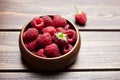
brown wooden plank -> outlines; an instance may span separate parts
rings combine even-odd
[[[107,1],[93,0],[89,2],[86,0],[76,0],[78,1],[68,0],[64,1],[62,0],[56,1],[58,0],[51,0],[53,1],[45,0],[46,1],[41,0],[31,1],[33,0],[27,1],[28,0],[20,1],[21,0],[17,1],[13,0],[14,1],[4,0],[0,0],[0,30],[5,29],[21,29],[23,25],[27,22],[32,18],[36,16],[50,14],[59,14],[63,16],[72,22],[81,30],[95,29],[100,30],[120,30],[120,1],[118,0],[114,0],[116,1],[111,0]],[[82,10],[86,12],[87,14],[88,19],[87,23],[85,27],[81,27],[75,24],[74,19],[74,15],[76,12],[74,6],[75,5],[76,5],[78,9],[78,10]]]
[[[81,32],[80,31],[82,40],[81,49],[75,63],[71,65],[68,69],[111,69],[120,68],[120,36],[119,38],[120,32]],[[0,32],[0,70],[18,70],[16,69],[22,70],[27,69],[26,65],[24,65],[21,59],[21,57],[18,45],[18,38],[19,32]],[[15,64],[14,66],[12,65]]]
[[[0,76],[0,80],[119,80],[120,78],[119,73],[120,75],[120,71],[114,72],[116,71],[112,71],[110,72],[67,72],[53,73],[54,74],[48,73],[49,74],[45,73],[38,73],[24,72],[25,73],[21,72],[9,73],[10,72],[6,73],[2,73],[1,71]]]

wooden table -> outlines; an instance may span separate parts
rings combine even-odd
[[[59,79],[62,80],[67,79],[72,80],[70,79],[77,80],[120,80],[120,0],[0,0],[0,80],[40,80],[44,79],[55,80]],[[71,66],[66,69],[59,72],[49,73],[42,72],[36,71],[35,71],[26,66],[28,65],[22,61],[20,51],[19,52],[18,39],[22,26],[32,18],[36,16],[42,15],[46,15],[47,14],[59,14],[63,16],[69,20],[77,26],[81,35],[82,41],[81,48],[78,56],[75,62]],[[86,12],[88,21],[87,22],[86,26],[82,27],[75,24],[74,19],[74,15],[76,12],[74,6],[77,6],[78,9],[83,11]]]

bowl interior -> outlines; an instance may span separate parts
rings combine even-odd
[[[68,55],[76,48],[77,44],[79,44],[80,36],[79,32],[76,26],[71,23],[71,22],[66,19],[68,24],[72,27],[71,28],[75,30],[77,34],[77,39],[72,49],[70,49],[72,50],[67,53],[63,55],[57,57],[47,58],[41,57],[34,54],[29,50],[25,47],[24,42],[22,36],[25,31],[29,28],[32,27],[31,25],[31,21],[33,20],[31,20],[26,24],[24,26],[21,32],[21,37],[20,35],[21,42],[23,46],[26,50],[26,51],[32,55],[33,56],[37,58],[44,59],[48,60],[57,59],[64,57]],[[51,15],[48,16],[51,17],[53,20],[53,16]],[[42,17],[41,15],[40,17]]]

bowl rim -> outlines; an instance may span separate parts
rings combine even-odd
[[[79,42],[80,39],[80,43],[81,41],[80,34],[77,28],[72,22],[65,18],[67,21],[67,22],[71,23],[69,24],[72,25],[74,28],[77,34],[77,39],[73,47],[70,51],[65,54],[61,55],[57,57],[48,58],[44,57],[46,58],[38,56],[34,54],[29,50],[25,47],[22,36],[24,31],[25,31],[27,25],[31,23],[29,22],[31,22],[33,18],[31,19],[27,22],[26,23],[23,27],[20,33],[20,39],[21,43],[27,52],[33,56],[37,58],[43,59],[46,60],[54,60],[62,58],[69,55],[76,47]],[[54,16],[52,15],[47,15],[50,16]],[[43,16],[38,16],[41,17]],[[81,43],[79,44],[81,45]],[[22,54],[24,54],[23,52]]]

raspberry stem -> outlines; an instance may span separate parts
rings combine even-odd
[[[83,10],[79,10],[77,6],[75,5],[74,7],[76,11],[77,14],[81,14],[79,13],[83,12]]]
[[[79,12],[76,5],[74,7],[76,11],[76,13],[80,13]]]

